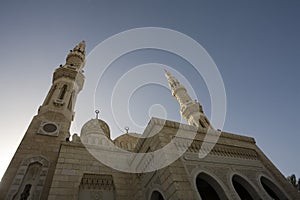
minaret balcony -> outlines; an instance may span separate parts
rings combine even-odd
[[[75,70],[71,68],[67,67],[63,67],[56,69],[56,71],[54,73],[53,78],[53,82],[63,77],[66,78],[68,78],[72,80],[75,80],[79,78],[82,79],[84,79],[84,75],[82,73]]]
[[[64,105],[64,101],[61,99],[55,99],[53,103],[54,103],[55,106],[63,106]]]
[[[199,113],[201,112],[201,108],[199,104],[200,103],[195,103],[191,104],[182,106],[180,110],[181,114],[186,116],[191,115],[194,113]]]

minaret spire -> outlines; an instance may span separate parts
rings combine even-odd
[[[169,71],[165,70],[165,75],[168,81],[172,94],[176,99],[180,105],[180,111],[182,118],[183,118],[187,121],[189,125],[192,125],[197,127],[208,128],[212,128],[207,118],[204,114],[202,107],[196,100],[192,100],[188,93],[186,89],[174,76],[173,77]]]
[[[67,56],[65,64],[56,69],[53,75],[53,82],[49,92],[43,104],[39,110],[39,114],[45,113],[51,111],[58,112],[64,115],[68,120],[72,121],[74,116],[74,108],[77,96],[83,87],[84,81],[84,77],[82,68],[84,67],[85,61],[85,41],[82,41],[74,47]]]
[[[79,70],[83,68],[85,63],[85,41],[83,40],[71,50],[66,59],[66,65],[75,69]]]

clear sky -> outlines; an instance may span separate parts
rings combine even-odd
[[[129,29],[141,27],[164,27],[184,33],[202,45],[214,60],[223,78],[227,99],[227,114],[223,130],[256,138],[256,143],[285,176],[295,173],[299,178],[300,170],[299,143],[300,139],[299,129],[300,119],[299,115],[300,89],[300,0],[282,1],[269,0],[171,1],[29,1],[1,1],[0,12],[0,58],[1,62],[0,87],[2,92],[0,108],[1,112],[0,127],[1,131],[0,150],[0,176],[1,178],[19,144],[32,118],[43,101],[51,84],[53,72],[60,64],[64,64],[66,55],[79,41],[86,40],[88,53],[108,37]],[[103,111],[99,116],[106,121],[111,128],[113,138],[125,131],[119,130],[114,121],[105,110],[112,97],[111,91],[123,74],[137,65],[148,63],[159,63],[172,68],[184,76],[178,78],[184,82],[184,78],[189,82],[196,93],[196,97],[203,106],[205,113],[210,116],[211,103],[207,88],[201,76],[197,76],[189,63],[177,56],[163,51],[150,49],[132,52],[123,56],[111,65],[96,90],[96,107]],[[160,117],[167,115],[167,119],[180,121],[179,106],[166,88],[152,83],[141,87],[132,94],[130,100],[117,95],[118,103],[128,106],[133,120],[143,128],[150,119],[148,114]],[[80,132],[80,128],[84,122],[94,117],[93,107],[86,98],[85,92],[95,89],[84,87],[83,92],[79,95],[76,110],[75,122],[72,126],[71,133]],[[86,74],[91,73],[92,66],[85,66]],[[159,106],[150,107],[156,104],[165,106],[165,112],[161,111]],[[139,132],[139,128],[129,127],[131,131]]]

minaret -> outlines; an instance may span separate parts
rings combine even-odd
[[[83,69],[85,62],[85,42],[82,41],[68,54],[64,65],[61,65],[54,71],[52,85],[43,103],[38,110],[38,114],[33,118],[19,146],[6,171],[2,179],[0,189],[0,199],[47,199],[59,152],[61,142],[68,141],[70,135],[69,131],[71,123],[74,117],[74,107],[77,96],[83,86],[84,80]]]
[[[182,118],[186,120],[190,126],[191,125],[198,127],[207,128],[212,128],[211,124],[207,118],[204,114],[202,107],[196,100],[192,100],[188,93],[187,92],[186,88],[182,85],[181,85],[179,81],[174,77],[166,70],[165,71],[165,75],[168,80],[169,86],[171,90],[172,94],[177,100],[180,106],[180,111]]]
[[[53,111],[58,112],[64,115],[68,120],[72,121],[74,116],[74,111],[73,111],[77,95],[81,90],[83,86],[84,81],[84,77],[82,73],[85,62],[85,41],[81,41],[73,50],[71,50],[66,59],[65,65],[60,65],[60,67],[55,70],[53,77],[52,85],[44,102],[39,109],[39,115],[46,112]]]

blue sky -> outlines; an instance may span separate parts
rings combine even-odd
[[[72,1],[2,1],[0,9],[0,22],[1,28],[0,47],[1,71],[0,75],[1,107],[0,176],[1,177],[23,136],[32,118],[43,101],[50,86],[53,72],[59,65],[64,63],[67,54],[80,40],[86,40],[88,53],[101,42],[116,33],[139,27],[162,27],[182,32],[195,40],[203,46],[217,65],[224,82],[227,99],[227,114],[223,130],[234,133],[254,137],[258,145],[280,170],[286,176],[294,173],[300,177],[299,133],[300,71],[300,22],[300,1],[291,1],[256,0],[248,1],[242,0],[210,1]],[[103,107],[102,102],[110,102],[112,88],[120,77],[135,66],[147,63],[160,63],[180,72],[189,82],[196,93],[196,97],[203,106],[205,113],[210,116],[211,103],[207,88],[201,76],[197,76],[191,65],[172,53],[150,49],[132,52],[123,56],[111,65],[96,90],[96,107]],[[134,120],[142,126],[147,124],[149,118],[148,113],[151,105],[158,104],[164,105],[167,113],[167,119],[180,121],[179,108],[177,103],[166,88],[152,84],[141,87],[133,95],[129,102],[129,109]],[[84,122],[94,117],[93,106],[86,102],[84,92],[92,88],[84,88],[78,99],[75,122],[70,133],[80,132],[80,128]],[[101,112],[99,116],[110,125],[114,138],[122,133],[108,115],[109,113]],[[119,103],[128,102],[119,97]],[[85,68],[88,74],[89,66]],[[130,130],[136,131],[133,126]]]

